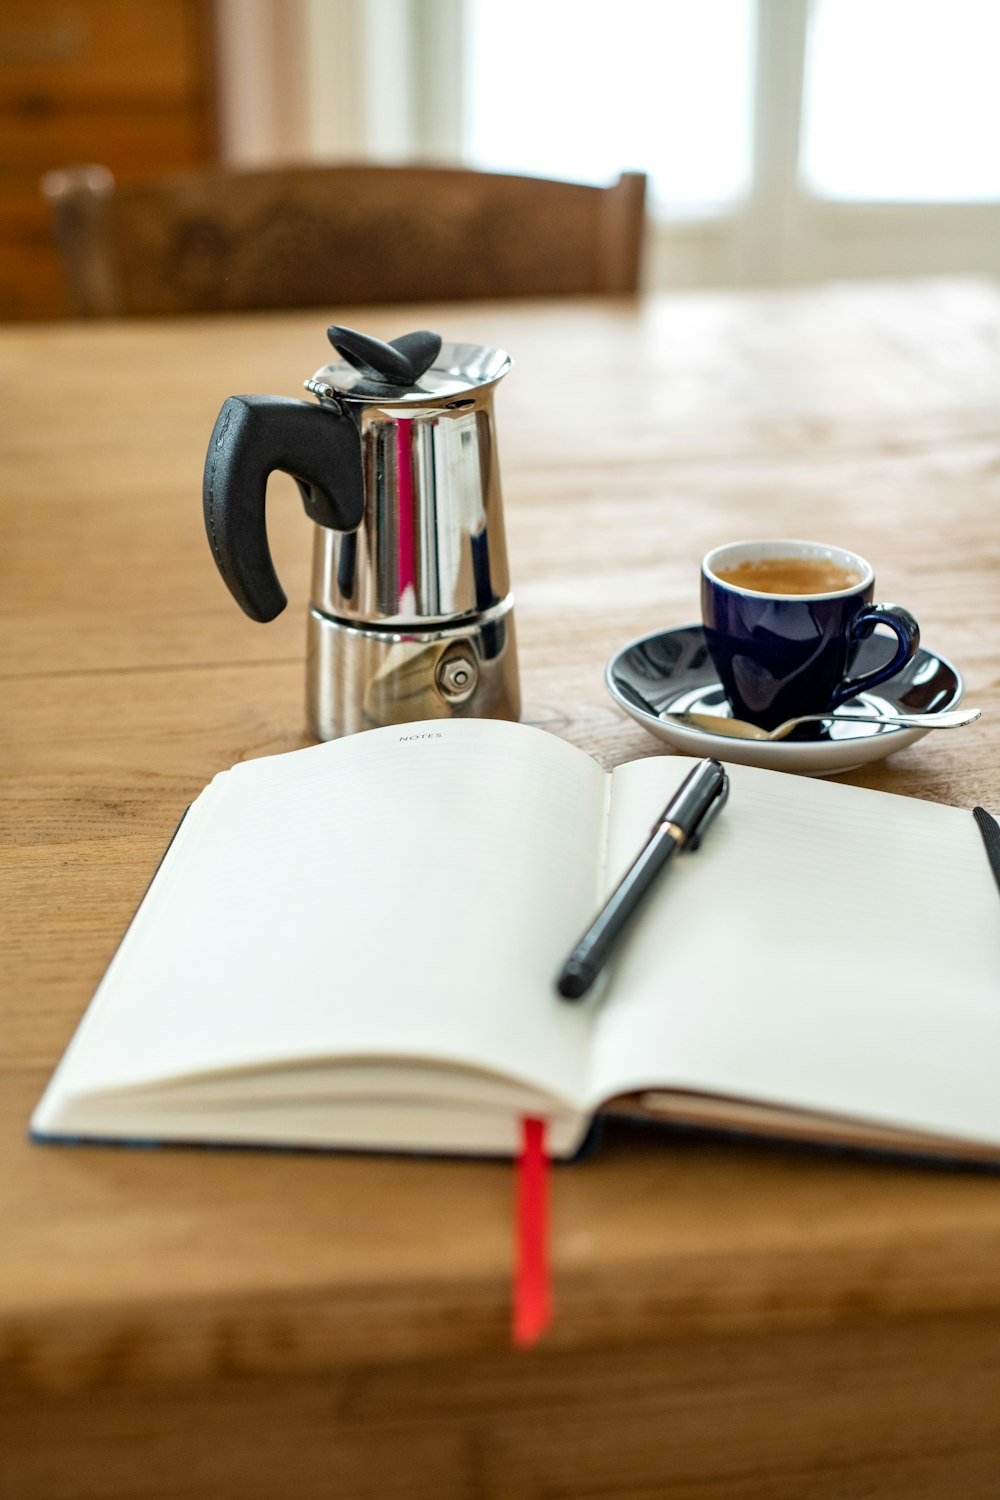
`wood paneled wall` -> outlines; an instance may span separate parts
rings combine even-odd
[[[69,311],[59,259],[50,228],[50,212],[38,185],[47,170],[92,162],[107,166],[122,182],[217,159],[216,74],[212,0],[35,0],[30,4],[0,4],[0,321],[63,316]]]

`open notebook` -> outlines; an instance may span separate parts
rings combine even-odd
[[[513,1155],[521,1116],[545,1116],[553,1155],[573,1155],[596,1112],[607,1110],[828,1140],[1000,1158],[1000,902],[971,812],[835,784],[733,765],[731,799],[699,851],[674,860],[606,974],[584,1005],[561,1002],[553,984],[563,960],[692,763],[675,755],[650,758],[604,773],[587,754],[533,727],[460,718],[384,729],[235,767],[219,775],[191,806],[31,1122],[34,1137],[162,1140]]]

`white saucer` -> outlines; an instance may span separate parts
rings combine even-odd
[[[803,726],[789,739],[771,742],[736,739],[682,726],[660,717],[665,712],[731,713],[706,646],[700,624],[650,634],[623,647],[608,664],[604,678],[612,697],[630,716],[657,737],[683,753],[760,767],[817,775],[833,775],[881,759],[913,743],[930,731],[845,721]],[[908,712],[937,713],[960,703],[965,688],[960,674],[947,660],[921,647],[898,674],[852,700],[851,708],[866,708],[875,713]],[[887,641],[878,634],[861,643],[852,670],[873,670],[885,656]]]

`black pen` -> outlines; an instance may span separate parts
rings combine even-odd
[[[697,850],[710,822],[717,816],[729,794],[729,782],[725,770],[716,759],[700,760],[659,815],[644,846],[570,955],[555,982],[559,994],[570,1001],[582,998],[593,984],[626,926],[632,921],[656,879],[677,852]]]

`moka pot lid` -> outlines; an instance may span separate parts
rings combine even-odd
[[[512,361],[504,350],[472,343],[446,342],[428,329],[406,334],[388,343],[335,324],[327,334],[341,358],[320,368],[304,385],[321,398],[339,397],[368,404],[388,402],[394,404],[415,405],[455,400],[492,385],[509,371]]]

